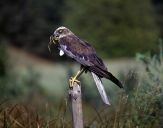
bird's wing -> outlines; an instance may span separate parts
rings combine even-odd
[[[95,49],[89,44],[87,42],[80,39],[76,36],[74,35],[70,35],[60,39],[60,47],[69,57],[73,58],[80,63],[85,66],[96,66],[102,68],[100,69],[104,69],[107,70],[104,64],[101,59],[97,57]]]
[[[98,90],[104,103],[108,105],[110,105],[110,102],[109,101],[106,93],[103,85],[101,80],[95,73],[91,72],[91,73],[96,84]]]
[[[88,70],[95,73],[99,78],[104,78],[102,77],[109,79],[114,83],[120,87],[120,88],[124,88],[123,87],[120,81],[116,78],[109,72],[108,71],[102,60],[97,56],[94,48],[86,42],[78,38],[77,36],[73,35],[68,35],[70,36],[66,36],[60,40],[60,46],[61,50],[63,50],[69,57],[73,58],[77,61],[84,66],[88,67]]]

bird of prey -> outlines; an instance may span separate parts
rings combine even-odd
[[[115,84],[121,88],[123,88],[123,87],[120,81],[111,74],[107,69],[101,58],[98,57],[94,48],[89,44],[85,41],[76,36],[76,35],[67,28],[62,26],[62,27],[57,28],[54,32],[53,35],[50,36],[50,41],[48,46],[50,51],[50,48],[51,44],[55,44],[58,48],[60,50],[59,54],[61,57],[64,53],[65,54],[69,57],[72,58],[82,65],[80,69],[75,76],[70,78],[69,83],[70,81],[70,87],[73,87],[75,81],[76,82],[81,82],[77,80],[81,75],[83,72],[87,72],[87,71],[91,72],[92,75],[97,87],[100,94],[105,104],[106,104],[110,105],[109,101],[102,83],[101,78],[105,78],[110,80]]]

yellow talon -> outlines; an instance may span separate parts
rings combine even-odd
[[[69,80],[70,85],[71,89],[74,85],[74,82],[80,83],[80,81],[75,78],[77,77],[71,77]]]
[[[79,84],[80,82],[81,81],[77,80],[80,76],[85,70],[85,68],[82,68],[81,70],[77,72],[77,73],[73,78],[72,76],[69,80],[69,85],[71,89],[74,85],[74,81],[75,82]]]

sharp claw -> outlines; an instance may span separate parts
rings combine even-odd
[[[71,77],[69,80],[70,85],[71,89],[74,85],[74,82],[80,83],[80,81],[75,78]]]

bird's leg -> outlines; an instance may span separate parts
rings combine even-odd
[[[74,82],[81,83],[79,82],[81,81],[77,80],[85,70],[85,68],[83,66],[77,73],[74,77],[72,77],[69,79],[70,87],[73,87],[74,83]]]

